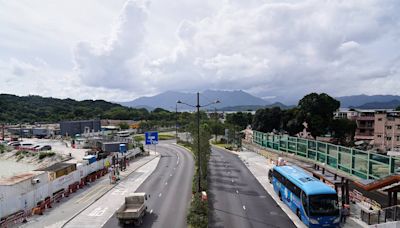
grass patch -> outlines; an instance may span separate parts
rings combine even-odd
[[[25,157],[23,155],[19,155],[16,161],[18,162]]]
[[[134,139],[136,142],[144,141],[145,139],[144,135],[136,135],[135,134]]]
[[[158,138],[160,140],[168,140],[175,139],[175,135],[171,134],[161,133],[159,133]],[[145,136],[142,134],[140,135],[136,135],[134,136],[134,140],[138,142],[143,141],[145,140]]]
[[[16,156],[23,155],[28,155],[31,153],[29,151],[23,150],[19,150],[21,151],[17,151],[15,154]]]
[[[182,146],[186,148],[191,151],[192,147],[192,144],[188,142],[179,140],[178,141],[177,143]]]
[[[170,134],[166,134],[162,133],[163,134],[159,134],[159,140],[168,140],[175,139],[175,135]]]
[[[41,152],[39,155],[39,159],[41,160],[45,158],[46,157],[51,157],[55,155],[55,153],[53,152]]]

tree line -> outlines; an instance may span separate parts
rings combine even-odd
[[[340,102],[331,97],[327,94],[323,93],[320,94],[312,93],[305,96],[301,99],[296,107],[284,111],[277,107],[257,110],[253,119],[252,126],[254,130],[265,132],[270,132],[274,131],[287,133],[293,136],[300,132],[305,128],[304,123],[307,123],[307,131],[314,137],[328,135],[335,139],[337,143],[344,145],[352,144],[354,137],[356,126],[356,122],[346,119],[334,119],[334,112],[338,110],[340,106]]]

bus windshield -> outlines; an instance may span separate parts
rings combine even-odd
[[[309,208],[310,216],[332,216],[339,215],[339,212],[338,199],[337,195],[331,194],[327,195],[322,195],[310,196],[310,198],[309,203],[310,201]]]

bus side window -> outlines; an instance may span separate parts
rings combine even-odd
[[[308,198],[306,194],[302,191],[301,194],[301,199],[304,210],[307,216],[308,216]]]

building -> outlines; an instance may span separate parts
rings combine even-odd
[[[353,113],[349,115],[350,119],[355,121],[357,126],[354,139],[357,141],[366,141],[368,142],[374,139],[374,132],[375,114],[375,110],[355,110],[356,114]]]
[[[374,122],[375,120],[374,143],[375,147],[382,151],[387,151],[400,150],[400,111],[393,111],[389,112],[383,111],[379,111],[375,113]]]
[[[97,132],[101,130],[101,124],[100,120],[80,120],[78,121],[64,121],[60,122],[60,134],[63,136],[74,136],[78,134],[86,133],[91,132]]]

